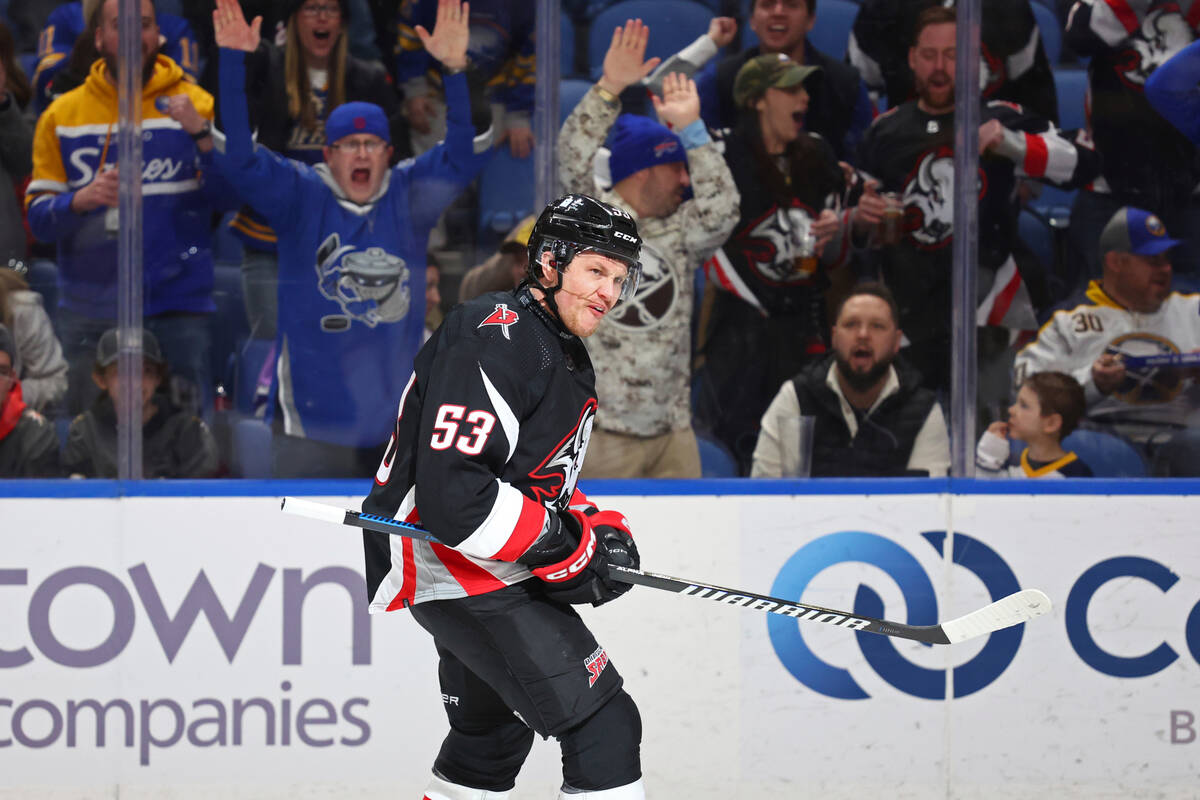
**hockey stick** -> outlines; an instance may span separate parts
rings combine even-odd
[[[1038,589],[1027,589],[1014,593],[961,617],[935,625],[909,625],[740,590],[617,566],[610,566],[610,576],[620,581],[668,591],[762,612],[792,617],[798,620],[823,623],[846,628],[933,644],[954,644],[1031,620],[1051,611],[1051,600]],[[378,515],[357,512],[294,497],[283,497],[280,508],[288,513],[375,532],[420,539],[438,544],[435,535],[417,525]]]

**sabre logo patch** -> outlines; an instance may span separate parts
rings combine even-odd
[[[519,320],[519,315],[505,304],[496,304],[494,310],[476,327],[481,328],[488,325],[497,325],[502,328],[502,332],[505,338],[511,340],[509,327],[514,324]]]
[[[583,662],[589,673],[589,689],[597,682],[608,663],[608,657],[603,647],[599,647]]]

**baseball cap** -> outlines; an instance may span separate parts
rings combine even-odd
[[[329,113],[325,125],[326,143],[331,145],[348,135],[359,134],[373,134],[390,144],[390,132],[387,118],[381,107],[373,103],[357,101],[342,104]]]
[[[783,53],[772,53],[758,56],[747,61],[739,70],[735,79],[733,92],[736,105],[741,107],[765,94],[768,88],[788,88],[800,84],[815,72],[820,70],[819,66],[798,64]]]
[[[1126,206],[1119,209],[1104,227],[1100,236],[1099,247],[1101,256],[1110,251],[1126,252],[1146,256],[1156,255],[1182,243],[1181,240],[1169,238],[1165,226],[1157,216],[1147,211],[1133,207]]]
[[[104,332],[100,339],[97,349],[96,360],[96,366],[103,368],[117,361],[119,352],[118,345],[118,328],[111,328]],[[142,348],[144,358],[161,365],[166,365],[159,344],[155,336],[148,330],[142,328]]]

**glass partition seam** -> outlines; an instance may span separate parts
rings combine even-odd
[[[951,410],[951,474],[956,477],[974,477],[977,347],[976,310],[978,247],[978,180],[978,130],[981,118],[980,66],[981,38],[981,0],[960,0],[957,4],[955,101],[956,105],[954,162],[955,186],[953,231]]]
[[[535,214],[558,194],[557,179],[556,146],[559,123],[559,112],[561,9],[559,0],[539,0],[536,21],[536,79],[533,124],[535,139],[534,158],[535,181],[534,208]]]
[[[142,347],[143,286],[142,281],[143,245],[142,224],[142,116],[143,72],[141,0],[120,0],[118,7],[118,162],[119,174],[118,241],[118,360],[119,402],[116,407],[118,431],[118,477],[124,481],[142,478],[142,418],[141,389],[143,364]]]

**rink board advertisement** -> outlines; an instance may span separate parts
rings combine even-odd
[[[609,607],[582,610],[642,710],[647,794],[658,798],[861,797],[865,791],[888,797],[1194,797],[1200,776],[1200,496],[863,495],[598,497],[627,513],[646,569],[917,625],[952,619],[1019,588],[1040,587],[1056,605],[1051,617],[952,647],[936,647],[744,610],[734,605],[639,588]],[[431,641],[404,612],[367,617],[359,531],[279,514],[274,496],[0,499],[0,798],[419,797],[446,726]],[[557,747],[539,740],[512,797],[552,798],[559,781]],[[323,496],[318,500],[356,509],[357,498]]]

